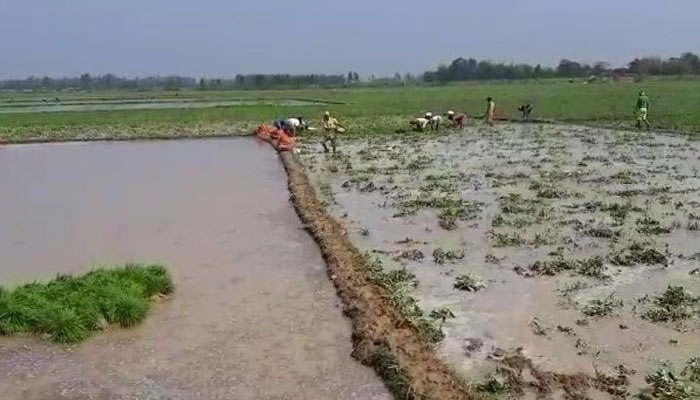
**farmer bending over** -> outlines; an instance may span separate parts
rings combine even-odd
[[[345,128],[340,124],[338,120],[330,115],[330,112],[326,111],[323,117],[323,126],[325,131],[325,135],[321,143],[323,147],[325,152],[329,151],[326,143],[330,142],[332,147],[333,153],[336,153],[336,135],[345,132]]]
[[[637,120],[637,129],[641,129],[642,120],[646,124],[646,128],[649,129],[650,125],[648,121],[648,110],[650,105],[650,101],[648,97],[642,89],[639,94],[635,108],[635,112]]]
[[[429,119],[429,123],[431,127],[431,130],[438,131],[442,122],[442,116],[438,115],[434,115]]]
[[[427,118],[421,117],[419,117],[409,122],[409,124],[414,126],[414,131],[421,132],[423,132],[429,123],[430,122]]]
[[[451,121],[453,129],[454,128],[463,128],[466,120],[466,115],[461,113],[457,114],[456,115],[454,111],[448,111],[447,113],[447,117],[449,121]]]
[[[528,103],[526,103],[519,106],[518,109],[522,114],[521,117],[523,119],[529,119],[529,117],[533,109],[532,105]]]
[[[303,130],[307,127],[307,123],[304,121],[303,117],[300,116],[296,118],[278,119],[273,124],[277,129],[281,129],[288,133],[289,135],[294,136],[299,132]]]

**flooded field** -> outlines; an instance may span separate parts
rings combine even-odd
[[[0,105],[0,114],[25,113],[84,111],[142,110],[183,109],[196,109],[220,107],[243,106],[307,106],[322,105],[327,103],[310,100],[292,99],[258,100],[245,100],[206,101],[198,100],[160,101],[127,100],[123,101],[79,102],[46,103],[40,102],[19,102],[11,104]]]
[[[584,128],[582,127],[527,125],[470,128],[462,132],[442,135],[416,135],[343,141],[339,156],[320,154],[320,147],[311,142],[300,153],[312,180],[333,214],[345,222],[352,241],[390,270],[403,270],[422,309],[446,333],[438,351],[455,370],[469,378],[480,392],[490,395],[583,398],[605,398],[641,394],[672,399],[698,398],[700,377],[700,158],[700,144],[680,137]]]
[[[389,399],[386,389],[373,372],[351,359],[350,327],[345,320],[315,243],[309,238],[288,202],[286,175],[268,144],[258,145],[250,139],[220,139],[196,141],[8,146],[0,150],[0,281],[5,285],[53,277],[56,273],[82,272],[93,266],[119,264],[130,260],[163,262],[173,274],[176,290],[172,298],[156,305],[144,323],[133,330],[117,330],[96,334],[79,346],[59,346],[37,338],[0,338],[0,398],[9,399]]]

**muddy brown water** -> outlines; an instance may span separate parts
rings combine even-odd
[[[700,354],[700,331],[697,316],[679,327],[651,322],[642,318],[641,296],[658,294],[669,285],[682,285],[696,295],[700,294],[700,278],[688,274],[700,265],[697,253],[700,249],[700,232],[688,228],[700,214],[700,144],[679,137],[564,126],[523,126],[503,125],[493,128],[469,127],[465,132],[433,136],[347,141],[341,143],[343,153],[339,158],[320,154],[318,146],[305,147],[302,156],[313,180],[335,216],[345,221],[350,238],[362,250],[375,253],[389,269],[404,267],[417,276],[418,286],[413,292],[425,312],[446,306],[456,315],[442,326],[447,336],[440,346],[440,353],[456,371],[477,380],[493,367],[486,356],[495,348],[510,349],[519,348],[541,368],[554,372],[595,374],[596,368],[605,373],[620,365],[638,372],[631,377],[630,392],[635,393],[645,385],[644,377],[666,362],[681,369],[691,356]],[[605,263],[610,279],[604,281],[567,273],[526,278],[518,274],[515,268],[526,269],[535,261],[553,259],[548,253],[560,249],[567,260],[606,255],[635,241],[651,242],[651,246],[668,255],[669,265],[618,267]],[[451,186],[440,194],[483,203],[473,219],[458,222],[456,230],[444,230],[438,225],[437,210],[425,208],[412,215],[401,216],[397,204],[429,191],[420,188],[431,183],[430,175],[460,174],[458,178],[438,180]],[[537,201],[546,212],[544,220],[519,229],[491,226],[495,217],[502,213],[508,220],[533,218],[534,214],[506,214],[499,205],[499,198],[511,192]],[[617,226],[606,212],[589,212],[580,205],[596,201],[636,205],[641,211],[630,213],[624,224]],[[602,299],[613,293],[625,305],[608,316],[588,318],[580,311],[591,299]],[[587,236],[572,228],[571,221],[620,230],[621,236],[614,240]],[[456,276],[467,273],[477,274],[488,286],[474,294],[453,289]],[[518,233],[531,242],[539,233],[547,243],[499,246],[489,232]],[[670,234],[642,235],[637,231],[639,218],[651,217],[672,228]],[[578,194],[554,199],[537,199],[531,184],[553,182],[554,188]],[[433,261],[432,252],[437,248],[464,250],[465,258],[440,266]],[[613,193],[624,190],[659,188],[666,188],[653,196],[645,193],[622,196]],[[405,250],[419,250],[426,256],[421,260],[396,259]],[[560,291],[579,282],[587,286],[565,298]],[[465,348],[475,340],[484,345],[466,352]],[[411,167],[412,163],[423,158],[423,167]],[[535,332],[533,320],[543,328],[539,335]],[[499,260],[495,263],[487,261],[487,255]],[[624,182],[614,176],[630,176]],[[408,237],[413,243],[401,243]]]
[[[137,328],[98,333],[79,346],[54,345],[37,338],[0,338],[0,398],[10,399],[389,399],[386,389],[373,372],[351,359],[350,326],[345,320],[316,245],[306,233],[288,201],[285,174],[269,145],[256,144],[252,139],[8,146],[0,150],[0,279],[4,285],[49,278],[58,273],[81,272],[93,266],[119,264],[130,260],[163,262],[173,273],[177,291],[171,299],[154,306],[147,320]]]

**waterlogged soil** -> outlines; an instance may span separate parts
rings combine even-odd
[[[326,103],[309,100],[291,99],[280,99],[278,100],[241,100],[219,101],[150,101],[146,102],[140,101],[99,102],[95,103],[85,102],[67,102],[46,104],[42,102],[31,102],[0,105],[0,114],[25,113],[48,112],[89,111],[139,110],[184,109],[197,109],[204,108],[265,105],[270,106],[306,106],[321,105]]]
[[[586,376],[598,383],[605,377],[625,376],[621,390],[633,395],[646,388],[645,377],[661,366],[683,368],[691,357],[700,354],[698,306],[690,300],[682,317],[663,319],[654,299],[671,284],[700,297],[700,144],[680,137],[565,126],[532,124],[471,127],[463,131],[350,140],[343,138],[338,155],[323,154],[318,143],[306,142],[300,155],[318,192],[334,216],[345,222],[352,242],[391,269],[405,268],[416,277],[413,293],[426,315],[438,309],[436,321],[447,335],[437,349],[451,367],[476,382],[498,369],[505,354],[521,354],[539,370],[571,377]],[[587,397],[607,398],[610,386],[586,390]],[[458,276],[467,284],[464,291],[455,288]],[[558,397],[555,390],[543,394]]]
[[[274,152],[265,144],[256,145],[251,138],[196,141],[8,146],[0,150],[0,278],[3,285],[50,278],[59,273],[80,273],[94,266],[135,261],[156,261],[165,264],[173,274],[177,290],[171,298],[155,304],[145,322],[134,329],[100,332],[78,346],[55,345],[39,338],[0,338],[0,392],[5,399],[389,399],[388,393],[373,371],[352,360],[351,334],[315,243],[304,231],[288,200],[286,176]]]

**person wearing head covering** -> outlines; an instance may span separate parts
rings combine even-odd
[[[423,132],[430,122],[430,120],[426,118],[422,117],[418,117],[408,123],[414,126],[414,130],[418,132]]]
[[[431,129],[435,131],[439,130],[441,124],[443,119],[442,116],[438,115],[433,115],[429,120],[429,122]]]
[[[299,132],[307,128],[307,122],[300,116],[296,118],[277,119],[272,124],[278,129],[284,130],[288,134],[291,136],[295,136]]]
[[[447,115],[448,120],[452,122],[452,127],[455,128],[463,128],[466,121],[466,115],[461,113],[456,114],[454,111],[449,111],[448,110]]]
[[[649,98],[643,90],[638,93],[639,94],[635,108],[635,113],[637,120],[637,129],[642,129],[642,122],[644,122],[648,130],[650,127],[648,120],[648,112],[650,104]]]
[[[329,151],[327,145],[330,141],[333,153],[336,153],[336,138],[337,134],[344,133],[345,129],[339,122],[336,118],[332,117],[329,111],[325,111],[323,117],[323,125],[325,133],[322,143],[325,152]]]
[[[493,126],[494,117],[495,111],[495,103],[491,97],[487,97],[486,102],[487,100],[487,105],[485,115],[484,113],[485,121],[486,123],[492,126]]]

